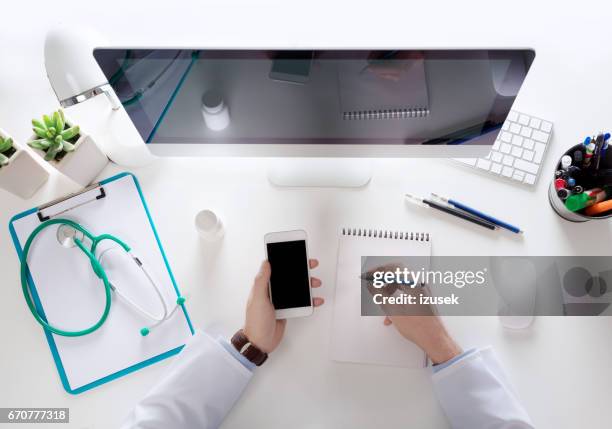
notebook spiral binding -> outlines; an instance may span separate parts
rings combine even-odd
[[[430,112],[429,109],[423,108],[405,108],[401,109],[374,110],[364,111],[351,111],[343,112],[343,120],[359,120],[382,119],[395,119],[418,118],[428,116]]]
[[[394,239],[416,241],[422,241],[426,242],[430,241],[430,233],[401,231],[395,231],[376,229],[354,228],[342,228],[342,235],[348,236],[371,237],[375,238]]]

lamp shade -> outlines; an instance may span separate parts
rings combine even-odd
[[[93,48],[108,44],[100,34],[88,29],[57,29],[49,32],[46,37],[44,49],[44,57],[47,76],[60,104],[64,105],[63,101],[73,99],[80,95],[96,91],[96,89],[108,84],[106,78],[93,57]]]

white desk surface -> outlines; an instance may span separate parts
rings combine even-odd
[[[318,189],[276,189],[267,182],[263,159],[163,159],[136,171],[180,287],[191,296],[188,306],[196,326],[230,334],[241,324],[248,290],[263,254],[262,236],[265,232],[298,227],[308,230],[312,254],[322,261],[317,273],[324,283],[321,293],[329,302],[309,319],[290,321],[284,342],[257,375],[227,420],[225,427],[350,427],[445,428],[449,426],[434,397],[428,375],[421,371],[332,363],[328,356],[338,228],[344,225],[428,230],[434,234],[434,254],[611,254],[610,223],[605,221],[577,225],[560,220],[548,206],[546,179],[534,191],[491,180],[441,160],[375,160],[375,175],[369,186],[360,190]],[[200,0],[187,3],[172,1],[172,11],[164,11],[148,2],[144,8],[155,11],[146,16],[134,2],[106,2],[103,7],[94,3],[70,1],[55,9],[25,2],[12,3],[0,25],[0,51],[4,60],[0,72],[0,126],[23,142],[29,134],[29,119],[58,107],[44,72],[42,50],[45,31],[52,25],[91,22],[119,45],[291,46],[534,47],[538,54],[515,107],[554,122],[554,139],[543,170],[549,172],[562,150],[590,133],[610,127],[611,71],[609,9],[605,2],[586,1],[570,6],[529,1],[508,3],[474,2],[404,2],[395,5],[378,2],[367,7],[329,2],[294,6],[282,1],[213,3],[208,6]],[[463,321],[473,326],[474,338],[494,346],[538,428],[609,427],[612,416],[610,401],[612,394],[612,321],[608,318],[537,318],[530,331],[507,333],[494,317]],[[70,407],[72,428],[114,428],[133,405],[160,378],[170,362],[163,362],[79,396],[70,396],[63,391],[44,336],[24,305],[18,278],[18,261],[6,227],[0,229],[0,343],[0,407]],[[434,190],[504,215],[527,231],[523,238],[485,231],[459,220],[405,205],[401,195],[406,191],[423,194]],[[56,175],[28,202],[2,192],[0,198],[0,224],[6,225],[13,214],[75,190],[75,185]],[[193,229],[193,216],[201,208],[217,209],[226,225],[226,237],[217,245],[203,245]],[[109,166],[104,178],[123,169]],[[59,10],[63,16],[49,16]]]

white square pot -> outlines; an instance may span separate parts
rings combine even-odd
[[[63,158],[59,161],[54,160],[48,162],[61,172],[83,187],[89,186],[105,167],[108,163],[108,158],[104,152],[100,149],[91,136],[81,132],[79,138],[75,144],[75,150],[65,154]],[[45,151],[35,150],[44,158]],[[33,136],[31,140],[37,139],[39,137]]]
[[[13,140],[13,145],[16,150],[9,160],[9,164],[0,168],[0,188],[1,188],[15,195],[25,199],[29,198],[47,181],[49,174],[45,169],[34,157]],[[0,130],[0,135],[5,138],[10,136]]]

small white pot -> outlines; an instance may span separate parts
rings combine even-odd
[[[41,164],[28,152],[13,139],[13,146],[16,150],[9,160],[9,164],[0,168],[0,188],[24,199],[28,199],[47,181],[49,174]],[[0,135],[5,138],[11,137],[0,129]]]
[[[49,162],[61,172],[83,187],[89,186],[105,167],[108,163],[108,158],[95,142],[91,136],[81,131],[79,139],[75,143],[75,151],[66,153],[60,161],[53,160]],[[40,150],[35,150],[44,160],[45,152]],[[35,135],[31,137],[30,142],[39,138]],[[69,126],[73,125],[67,121]]]

